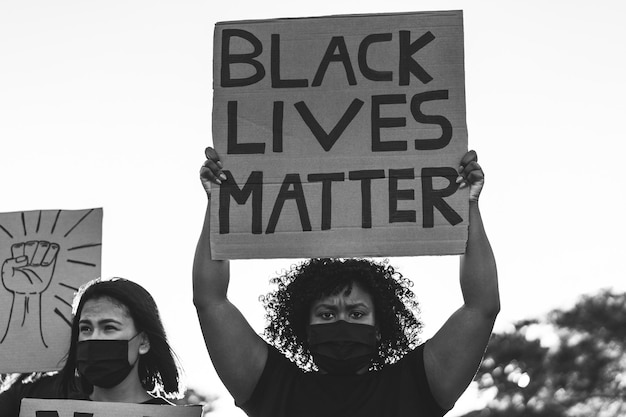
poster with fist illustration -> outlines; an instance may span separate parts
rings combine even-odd
[[[0,373],[19,372],[48,371],[60,369],[69,344],[72,315],[72,302],[75,294],[81,285],[101,275],[102,208],[81,210],[46,210],[0,213]]]

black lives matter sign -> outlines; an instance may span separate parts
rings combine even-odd
[[[467,236],[467,190],[458,190],[456,169],[467,148],[465,105],[462,11],[336,16],[310,18],[225,22],[215,25],[214,62],[213,144],[223,160],[227,180],[213,191],[211,243],[213,256],[218,259],[347,256],[398,256],[463,253]]]

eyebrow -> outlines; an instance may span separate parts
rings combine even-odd
[[[98,324],[103,324],[114,323],[120,325],[122,325],[122,323],[114,319],[103,319],[96,322]],[[92,322],[92,320],[88,319],[81,319],[80,321],[79,319],[79,324],[91,324]]]
[[[322,303],[320,304],[314,305],[313,309],[316,310],[320,308],[335,309],[337,309],[337,305],[333,304],[326,303]],[[367,304],[363,302],[355,302],[357,303],[347,304],[346,305],[348,308],[363,307],[367,309],[371,309],[371,307]]]

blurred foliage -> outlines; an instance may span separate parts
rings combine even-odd
[[[610,290],[603,290],[599,294],[583,296],[575,306],[568,310],[554,310],[544,318],[521,321],[515,324],[512,331],[493,334],[476,378],[480,391],[493,398],[485,409],[467,413],[464,417],[626,417],[626,293],[615,293]]]
[[[192,388],[188,388],[185,392],[183,398],[171,400],[174,404],[179,405],[202,405],[203,409],[202,415],[204,416],[208,414],[214,410],[214,404],[218,397],[214,395],[204,395],[198,392]]]

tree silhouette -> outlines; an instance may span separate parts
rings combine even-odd
[[[486,409],[468,413],[464,417],[626,417],[626,293],[615,293],[610,290],[602,290],[599,294],[583,296],[575,306],[568,310],[554,310],[544,318],[521,321],[515,324],[513,332],[493,333],[482,364],[476,376],[480,390],[493,396]]]

